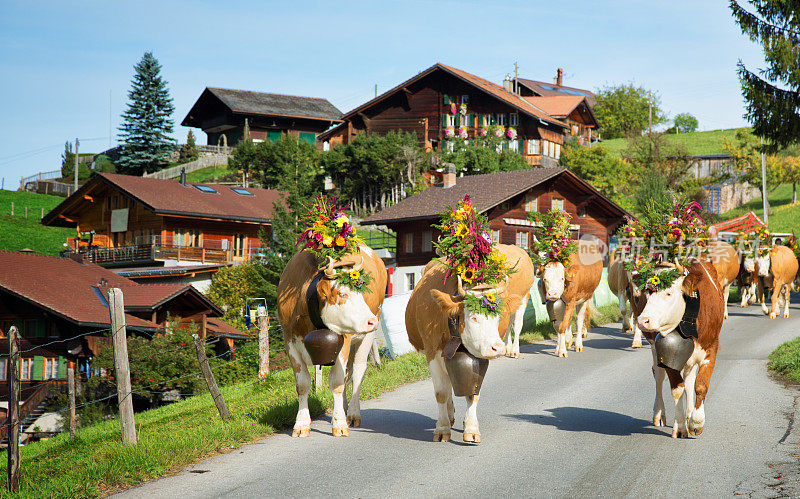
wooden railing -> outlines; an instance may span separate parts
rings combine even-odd
[[[32,395],[26,399],[20,408],[18,414],[18,421],[23,421],[49,396],[51,389],[55,386],[56,382],[55,380],[48,380],[36,386]],[[9,428],[7,417],[0,427],[0,441],[4,440],[7,437]],[[20,428],[21,433],[24,428]]]
[[[212,249],[200,247],[192,247],[174,246],[158,245],[154,247],[154,257],[160,259],[168,259],[180,261],[193,261],[203,263],[226,263],[232,260],[233,255],[231,250]]]
[[[121,263],[151,261],[155,259],[155,247],[150,245],[133,245],[111,248],[90,249],[82,254],[83,258],[88,261],[99,265]]]
[[[152,244],[143,244],[123,246],[111,248],[97,248],[88,250],[81,253],[85,260],[100,265],[139,263],[161,260],[170,260],[217,264],[238,261],[244,261],[260,255],[261,248],[249,248],[242,250],[182,246],[167,245],[156,242]]]
[[[22,177],[20,181],[20,188],[24,189],[25,185],[29,182],[40,180],[47,180],[52,179],[59,178],[63,175],[60,169],[46,172],[40,172],[36,174],[26,177]]]

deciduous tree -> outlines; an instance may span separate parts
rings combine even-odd
[[[689,113],[680,113],[674,117],[674,128],[677,133],[690,133],[695,131],[698,129],[699,123],[696,117],[695,117]]]
[[[622,137],[633,134],[638,134],[648,127],[650,105],[652,102],[652,124],[657,125],[666,121],[666,117],[661,109],[660,96],[642,87],[630,83],[603,87],[596,95],[597,103],[593,109],[599,123],[602,136],[609,139]]]

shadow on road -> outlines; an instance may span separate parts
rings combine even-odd
[[[361,409],[362,421],[362,426],[356,430],[386,434],[398,438],[423,441],[432,441],[433,431],[436,426],[436,420],[426,415],[407,411],[375,408],[375,409]],[[436,411],[435,402],[431,396],[431,411]]]
[[[636,434],[642,434],[663,435],[665,433],[652,426],[650,421],[634,418],[627,415],[596,409],[576,407],[560,407],[546,410],[553,415],[510,414],[504,415],[506,417],[541,425],[553,426],[560,430],[575,432],[587,432],[608,435],[615,435],[622,436]]]

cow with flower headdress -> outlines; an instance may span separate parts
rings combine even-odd
[[[513,349],[518,353],[518,340],[529,292],[533,282],[533,269],[529,256],[521,249],[514,246],[492,244],[486,218],[475,210],[467,195],[460,204],[444,213],[440,224],[435,226],[443,234],[435,244],[441,257],[429,263],[409,300],[405,316],[407,333],[412,346],[425,354],[432,377],[439,415],[433,437],[433,441],[449,441],[454,418],[453,396],[465,396],[468,406],[464,421],[463,441],[477,443],[481,441],[477,415],[480,381],[460,391],[458,387],[465,385],[451,365],[459,355],[467,361],[477,362],[500,357]]]
[[[531,213],[530,218],[537,225],[535,242],[531,247],[531,257],[536,266],[536,274],[539,278],[538,288],[542,303],[546,305],[549,317],[558,334],[557,345],[555,354],[560,357],[568,357],[567,351],[572,345],[572,317],[576,316],[575,352],[583,352],[583,339],[588,336],[590,320],[589,316],[592,297],[602,278],[603,264],[599,246],[593,241],[574,241],[571,236],[570,214],[560,210],[551,210],[545,213]]]
[[[307,214],[302,217],[307,227],[297,242],[303,249],[293,256],[282,273],[278,287],[278,315],[283,331],[287,352],[295,377],[299,406],[293,433],[293,437],[308,437],[310,433],[310,417],[308,399],[311,383],[309,368],[314,361],[304,340],[311,331],[325,331],[339,341],[338,347],[329,376],[329,385],[333,395],[332,432],[334,436],[348,436],[350,426],[359,426],[361,422],[359,395],[361,383],[367,366],[367,358],[372,347],[387,283],[387,273],[382,261],[357,235],[356,230],[340,205],[333,199],[318,197]],[[350,378],[353,382],[351,402],[347,405],[345,387]]]
[[[656,397],[653,410],[653,423],[660,426],[666,423],[661,386],[665,376],[669,379],[676,410],[672,434],[674,438],[698,435],[704,430],[705,410],[704,404],[719,348],[719,337],[724,317],[723,292],[715,266],[710,261],[708,245],[708,230],[699,214],[700,206],[693,203],[688,205],[675,205],[671,218],[663,213],[653,212],[645,213],[642,221],[634,222],[642,237],[636,243],[642,250],[630,257],[625,265],[631,276],[632,291],[641,302],[636,323],[650,344],[653,355],[653,372],[656,382]],[[669,237],[676,229],[680,230],[678,237]]]

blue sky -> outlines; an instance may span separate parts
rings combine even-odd
[[[660,93],[664,109],[671,115],[689,111],[699,119],[701,130],[744,126],[743,103],[734,68],[738,59],[755,68],[764,67],[761,49],[742,36],[732,20],[726,2],[714,0],[541,2],[537,1],[340,2],[240,2],[235,1],[31,2],[5,2],[0,22],[0,173],[7,187],[16,188],[21,176],[59,168],[64,141],[81,137],[81,151],[98,152],[109,144],[109,91],[113,139],[126,102],[134,65],[146,50],[152,51],[161,62],[175,105],[176,138],[184,142],[188,130],[178,125],[206,85],[300,95],[325,97],[344,112],[372,97],[376,83],[380,93],[439,61],[499,83],[518,61],[520,76],[544,80],[553,79],[557,67],[564,67],[566,85],[594,89],[604,85],[631,81]],[[199,132],[199,143],[205,143],[205,134]]]

